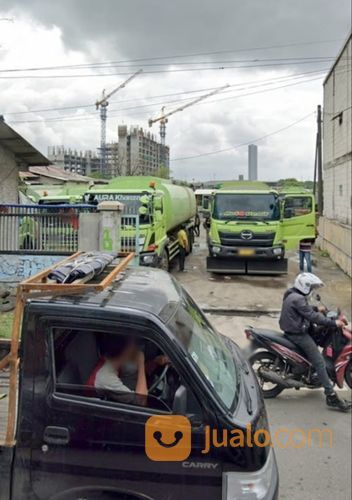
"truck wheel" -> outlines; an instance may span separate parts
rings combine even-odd
[[[2,312],[2,313],[11,311],[15,308],[16,302],[16,301],[15,297],[11,296],[8,296],[0,298],[0,312]]]
[[[170,265],[168,253],[166,249],[163,250],[160,258],[160,266],[159,264],[160,269],[164,270],[168,272],[170,267]]]

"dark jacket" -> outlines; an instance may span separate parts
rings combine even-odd
[[[332,327],[336,325],[334,320],[328,318],[319,312],[307,302],[307,297],[294,288],[291,288],[285,292],[279,323],[281,329],[286,333],[298,334],[307,332],[309,323],[313,323],[328,327]]]

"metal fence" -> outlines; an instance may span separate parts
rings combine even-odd
[[[78,245],[79,215],[82,212],[95,212],[97,207],[90,205],[0,205],[0,252],[23,252],[37,254],[45,253],[48,254],[69,254],[77,251]]]
[[[54,254],[70,254],[78,251],[79,216],[81,212],[89,213],[96,212],[98,208],[94,205],[0,205],[0,252],[7,253]],[[135,263],[139,262],[140,245],[139,216],[131,214],[123,214],[121,221],[121,251],[133,251],[136,255]]]
[[[143,246],[144,241],[140,235],[139,222],[139,216],[130,214],[123,214],[121,220],[121,251],[135,252],[135,264],[138,265],[139,261],[140,252]]]

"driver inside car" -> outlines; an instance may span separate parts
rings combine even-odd
[[[138,347],[134,339],[126,336],[121,336],[111,335],[103,337],[100,346],[101,357],[89,377],[86,385],[100,389],[112,391],[119,393],[124,392],[128,393],[131,392],[142,395],[148,395],[147,377],[151,376],[158,367],[168,365],[170,362],[166,355],[159,355],[150,361],[146,362],[144,354]]]

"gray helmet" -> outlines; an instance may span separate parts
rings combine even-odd
[[[318,277],[312,273],[307,273],[303,272],[305,273],[300,273],[296,278],[294,283],[294,287],[298,290],[305,295],[306,295],[310,294],[313,289],[319,288],[324,286],[324,283],[321,281],[319,277]]]

